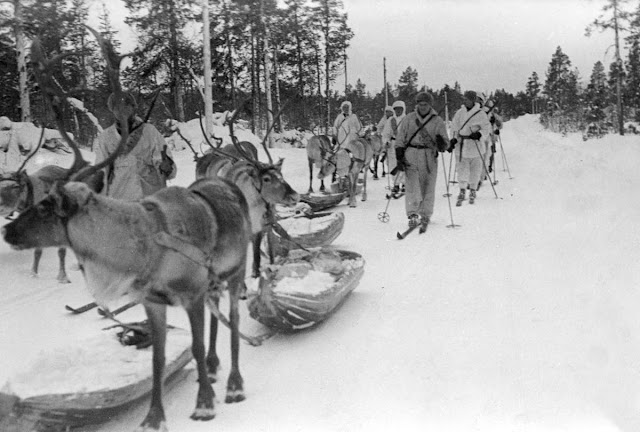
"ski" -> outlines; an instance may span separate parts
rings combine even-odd
[[[411,227],[401,233],[402,232],[397,232],[397,238],[400,240],[404,239],[409,234],[416,229],[419,225],[417,225],[412,227]]]
[[[133,302],[125,304],[125,305],[118,308],[113,311],[106,311],[100,308],[98,311],[99,314],[104,317],[108,317],[109,315],[114,316],[119,314],[137,305],[137,303]]]
[[[65,305],[66,310],[67,310],[75,314],[80,314],[90,310],[96,307],[97,307],[97,303],[93,302],[92,302],[78,308],[74,308],[68,305]]]
[[[404,193],[399,193],[395,194],[386,194],[386,199],[391,199],[389,198],[398,199],[404,196],[406,194]]]

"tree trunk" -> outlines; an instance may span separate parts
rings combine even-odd
[[[279,77],[278,51],[276,47],[274,50],[274,73],[275,95],[275,111],[276,113],[280,112],[281,108],[281,101]],[[282,129],[282,114],[275,120],[277,125],[276,130],[281,133]]]
[[[212,89],[211,56],[210,33],[209,6],[209,0],[203,0],[202,12],[203,18],[203,57],[204,69],[203,73],[204,77],[204,97],[205,119],[205,130],[208,138],[212,136],[213,128]]]
[[[22,122],[32,122],[32,117],[30,105],[30,95],[28,85],[28,75],[26,57],[27,53],[26,42],[26,38],[22,28],[23,18],[23,10],[20,0],[14,0],[14,5],[15,25],[14,29],[16,41],[17,64],[19,75],[19,89],[20,97],[21,119]]]
[[[225,1],[224,5],[225,9],[225,24],[226,28],[225,33],[225,41],[227,46],[228,54],[228,70],[230,86],[230,93],[233,107],[237,106],[235,87],[235,78],[233,64],[233,52],[231,44],[230,34],[230,30],[231,22],[229,14],[229,6]]]
[[[273,123],[273,112],[271,88],[271,68],[269,54],[270,56],[269,41],[269,31],[264,14],[264,0],[260,0],[261,14],[261,18],[264,30],[263,41],[265,87],[266,105],[266,115],[267,121],[266,126],[266,130],[268,141],[268,146],[269,148],[273,147],[273,140],[271,132],[271,127]]]
[[[175,16],[173,9],[174,3],[169,1],[170,26],[171,52],[172,75],[174,102],[177,119],[180,123],[185,121],[184,107],[182,94],[183,90],[180,75],[177,32]]]

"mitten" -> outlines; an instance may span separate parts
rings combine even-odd
[[[482,136],[482,134],[478,131],[474,132],[472,132],[469,136],[470,139],[475,140],[479,140]]]
[[[439,152],[443,152],[447,150],[448,146],[444,139],[441,135],[436,135],[436,145]]]
[[[449,144],[450,144],[448,149],[446,150],[450,153],[454,150],[457,143],[458,142],[456,138],[452,138]]]
[[[500,130],[498,129],[497,128],[494,132],[495,135],[500,135]]]

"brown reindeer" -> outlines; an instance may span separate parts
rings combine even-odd
[[[258,161],[256,146],[247,141],[239,141],[231,134],[233,143],[218,149],[212,145],[210,151],[201,157],[196,156],[196,178],[221,177],[230,181],[239,186],[248,202],[251,210],[250,214],[253,236],[253,266],[252,277],[258,277],[260,273],[262,239],[267,228],[274,223],[274,204],[295,205],[299,200],[299,195],[286,181],[282,175],[283,158],[274,164],[264,140],[263,145],[269,161],[265,163]],[[273,251],[269,248],[270,257],[273,262]],[[229,132],[234,133],[231,126]]]
[[[362,201],[366,201],[367,197],[366,187],[368,167],[372,159],[373,153],[370,143],[364,138],[358,138],[339,146],[335,152],[329,154],[323,160],[322,166],[317,178],[321,179],[331,174],[335,174],[339,178],[345,178],[347,182],[347,190],[349,197],[349,207],[356,207],[356,198],[357,184],[360,172],[364,169]]]
[[[17,171],[0,174],[0,216],[7,217],[13,213],[23,211],[46,196],[52,186],[55,182],[68,177],[70,170],[54,165],[48,165],[28,176],[25,168],[27,163],[36,153],[42,145],[44,135],[44,131],[35,149],[23,162]],[[57,279],[60,283],[70,283],[66,270],[66,248],[58,248],[59,268]],[[40,262],[43,252],[42,248],[35,248],[31,271],[32,277],[37,277]],[[87,182],[94,190],[100,192],[103,186],[103,175],[100,171]]]
[[[218,320],[212,317],[209,352],[205,357],[204,334],[205,305],[218,314],[219,298],[224,288],[229,292],[231,340],[231,368],[227,384],[226,403],[244,400],[243,382],[239,369],[239,321],[238,300],[244,288],[248,245],[251,237],[250,209],[240,187],[220,177],[198,180],[187,188],[168,187],[136,202],[127,202],[96,194],[86,185],[79,182],[111,163],[123,149],[129,138],[129,132],[124,129],[117,150],[106,160],[95,166],[87,166],[77,146],[61,129],[63,96],[51,85],[50,62],[46,60],[37,39],[33,41],[32,53],[38,72],[36,76],[48,107],[52,109],[62,134],[73,150],[75,157],[69,182],[55,185],[45,198],[26,210],[2,229],[3,238],[16,249],[55,246],[70,247],[76,254],[88,286],[99,304],[106,305],[126,293],[144,306],[150,324],[153,349],[153,384],[150,409],[139,429],[146,431],[166,430],[162,393],[165,366],[166,306],[182,306],[187,311],[192,331],[192,351],[197,363],[199,388],[192,418],[196,420],[208,420],[214,417],[214,393],[208,374],[214,375],[220,363],[215,350]]]
[[[383,145],[381,136],[371,129],[367,129],[364,135],[364,137],[369,143],[373,152],[372,156],[372,160],[373,166],[369,166],[369,170],[372,174],[374,180],[378,180],[378,164],[382,161],[382,176],[384,177],[386,173],[384,167],[384,159],[381,160],[381,156],[384,157],[383,152]]]
[[[334,150],[333,146],[329,137],[325,135],[315,135],[309,139],[306,147],[309,170],[309,186],[308,193],[313,193],[312,183],[313,179],[313,168],[314,164],[321,170],[324,161]],[[324,177],[320,179],[321,185],[319,191],[325,192]]]

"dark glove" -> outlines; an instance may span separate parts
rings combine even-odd
[[[164,145],[163,150],[162,148],[161,154],[162,160],[159,167],[159,171],[166,177],[169,177],[172,173],[174,168],[174,163],[171,158],[167,154],[167,145]]]
[[[450,153],[454,150],[456,145],[458,141],[456,138],[452,138],[449,143],[449,146],[447,150]]]
[[[478,131],[474,132],[472,132],[469,136],[470,139],[475,140],[479,140],[482,136],[482,134]]]
[[[492,143],[491,148],[492,153],[495,153],[496,151],[496,147],[494,143],[493,145]]]
[[[337,140],[335,136],[333,136],[331,142],[332,142],[332,146],[335,146],[337,144]]]
[[[492,125],[494,125],[496,121],[495,117],[493,116],[491,116],[489,120]]]
[[[495,135],[500,135],[500,130],[498,129],[497,128],[494,132]]]
[[[446,142],[442,136],[440,135],[436,135],[436,145],[439,152],[443,152],[447,150],[448,146]]]

